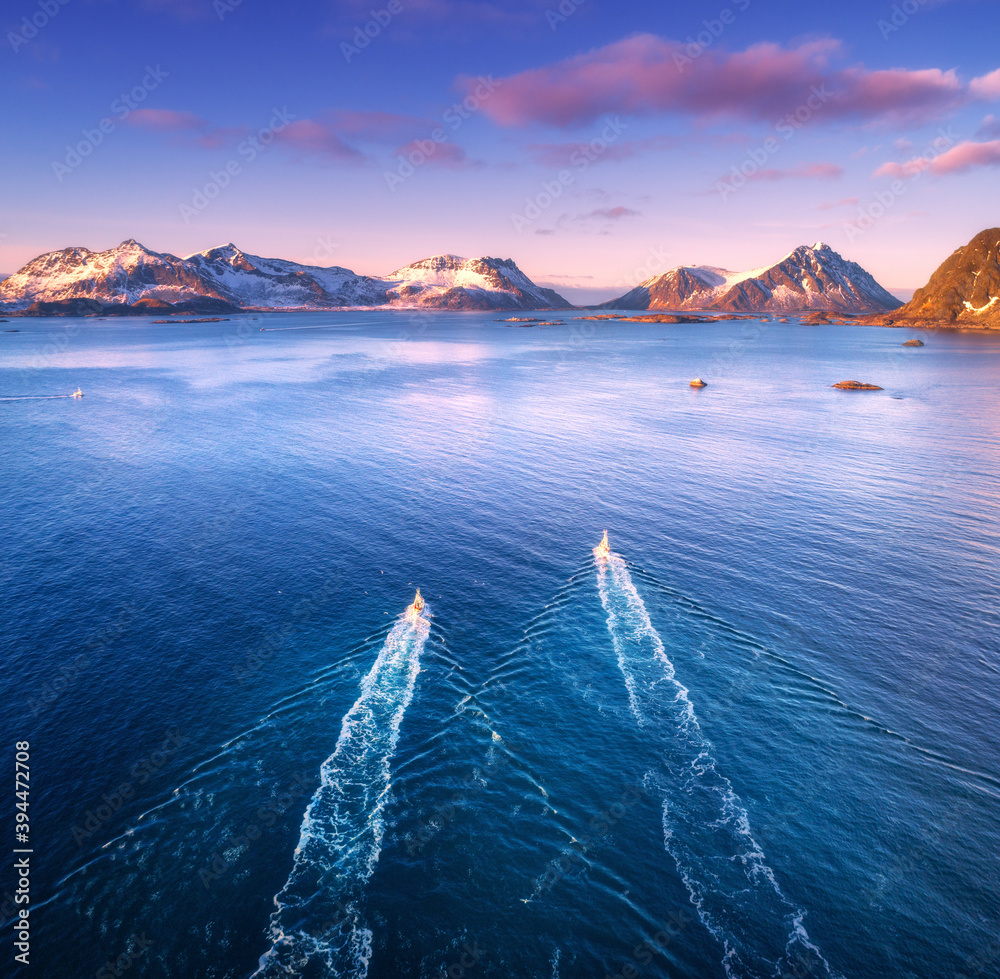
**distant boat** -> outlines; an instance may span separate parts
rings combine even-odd
[[[70,396],[78,399],[83,397],[82,389],[79,388]]]
[[[611,554],[607,530],[605,530],[603,537],[599,544],[594,549],[595,556],[599,558],[609,558]]]
[[[421,596],[419,588],[418,588],[413,602],[410,608],[411,611],[415,616],[420,614],[424,608],[424,601]]]

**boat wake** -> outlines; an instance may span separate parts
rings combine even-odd
[[[82,397],[82,394],[78,395],[74,393],[65,395],[46,395],[24,396],[0,396],[0,401],[47,400],[72,399]]]
[[[647,789],[661,794],[664,846],[671,855],[701,921],[724,948],[722,964],[728,977],[759,977],[781,975],[834,976],[829,965],[809,938],[803,923],[805,912],[786,898],[750,829],[749,816],[728,779],[717,770],[713,747],[701,729],[688,689],[678,680],[663,643],[630,576],[625,560],[608,549],[605,539],[595,550],[599,592],[632,712],[641,728],[662,738],[662,764],[646,776]]]
[[[384,810],[391,794],[391,764],[398,740],[401,722],[413,695],[423,647],[430,629],[422,601],[409,607],[391,629],[369,673],[362,679],[360,696],[343,719],[341,731],[333,754],[321,766],[321,781],[305,813],[292,870],[284,888],[276,895],[269,933],[271,948],[262,956],[255,976],[271,978],[281,976],[309,977],[314,976],[365,977],[372,951],[372,932],[363,922],[364,891],[379,859],[384,831]]]

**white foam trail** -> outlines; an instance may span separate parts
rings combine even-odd
[[[350,326],[364,325],[360,320],[359,322],[326,324],[315,326],[272,328],[261,327],[259,332],[280,332],[310,330],[321,329],[337,329]]]
[[[810,940],[802,922],[806,913],[787,900],[750,829],[749,816],[727,778],[717,771],[712,746],[701,729],[687,688],[681,683],[622,558],[614,553],[607,557],[597,556],[598,585],[618,663],[628,691],[631,710],[641,728],[664,730],[664,761],[669,778],[650,772],[646,778],[663,792],[663,838],[702,923],[724,947],[722,964],[728,977],[759,977],[786,974],[831,977],[830,966]]]
[[[36,396],[0,396],[0,401],[12,401],[35,400],[50,400],[74,398],[74,395],[65,395],[45,396],[40,395]]]
[[[391,765],[404,715],[414,691],[421,652],[429,631],[429,620],[408,610],[392,627],[370,671],[361,682],[361,695],[344,717],[334,753],[321,766],[321,782],[306,811],[290,877],[275,899],[277,910],[272,914],[269,935],[273,946],[260,960],[257,977],[310,976],[365,977],[372,951],[372,933],[362,922],[364,888],[378,863],[384,830],[383,813],[391,792]]]

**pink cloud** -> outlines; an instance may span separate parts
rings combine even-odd
[[[604,235],[610,233],[607,229],[609,224],[629,218],[640,217],[643,212],[621,205],[606,207],[600,207],[584,213],[562,213],[555,222],[555,232],[562,231],[595,233]]]
[[[468,159],[464,150],[459,146],[450,142],[436,142],[431,139],[423,138],[408,143],[397,148],[395,153],[407,159],[422,157],[421,165],[432,164],[455,169],[463,167],[477,165]]]
[[[839,165],[827,163],[813,163],[787,169],[768,168],[758,170],[748,177],[747,180],[770,181],[789,179],[833,179],[841,176],[845,170]]]
[[[913,71],[898,69],[868,72],[860,68],[853,68],[838,75],[836,82],[845,85],[846,103],[840,107],[847,110],[839,114],[860,116],[893,124],[903,124],[924,122],[939,115],[945,110],[958,106],[966,99],[963,87],[953,70],[928,69]],[[839,98],[832,108],[838,108]]]
[[[818,210],[825,211],[834,209],[843,206],[856,206],[859,202],[859,198],[854,196],[844,198],[837,202],[824,202],[818,206]]]
[[[640,216],[642,212],[622,206],[614,206],[616,207],[596,209],[585,217],[592,218],[603,219],[616,221],[624,218],[631,217]]]
[[[613,114],[645,116],[667,113],[691,115],[705,122],[724,117],[773,122],[808,106],[812,114],[896,123],[926,121],[961,103],[968,95],[953,71],[896,69],[871,71],[861,66],[834,69],[830,60],[843,54],[842,42],[829,38],[810,41],[788,49],[776,43],[758,43],[741,52],[707,49],[696,59],[685,58],[685,44],[642,33],[557,63],[507,77],[481,110],[500,125],[513,126],[541,123],[562,127],[579,126]],[[471,93],[476,81],[463,76],[456,80],[458,87]]]
[[[251,130],[247,125],[238,127],[219,127],[213,129],[194,140],[198,145],[206,149],[217,149],[234,146],[246,136],[250,134]]]
[[[290,121],[277,135],[277,139],[282,143],[304,153],[342,160],[356,161],[362,159],[363,155],[355,148],[346,143],[339,135],[328,126],[310,119]]]
[[[976,98],[989,101],[1000,99],[1000,68],[990,73],[976,78],[970,82],[969,89],[971,95]]]
[[[975,135],[977,139],[991,139],[1000,138],[1000,121],[994,115],[987,115],[983,120]]]
[[[987,142],[964,141],[935,157],[915,157],[903,163],[892,162],[883,164],[873,173],[874,177],[908,178],[927,170],[936,175],[946,175],[986,166],[1000,165],[1000,139]]]
[[[339,133],[366,141],[395,143],[429,133],[440,126],[440,123],[418,117],[378,111],[363,111],[339,110],[329,114],[329,125]]]
[[[197,131],[206,131],[211,128],[210,124],[204,119],[192,113],[165,109],[138,109],[131,112],[127,118],[130,124],[160,132]]]
[[[208,149],[217,149],[234,143],[249,133],[249,127],[214,127],[206,120],[192,113],[165,109],[137,109],[129,113],[126,120],[130,125],[156,132],[188,137],[187,141]]]
[[[980,143],[968,141],[959,144],[935,159],[930,165],[931,171],[936,174],[951,174],[979,167],[1000,165],[1000,140]]]
[[[872,177],[906,178],[914,176],[927,168],[928,162],[922,157],[916,157],[903,163],[891,162],[884,163],[873,172]]]
[[[275,141],[302,154],[340,161],[359,162],[367,157],[355,144],[382,144],[396,147],[394,153],[406,155],[428,146],[434,147],[428,161],[446,166],[470,165],[463,150],[451,142],[435,143],[431,136],[442,125],[419,117],[383,112],[364,112],[344,110],[322,114],[316,118],[294,120],[275,130]],[[210,149],[232,145],[251,133],[249,127],[229,128],[212,126],[210,122],[193,113],[164,109],[141,109],[128,114],[128,122],[136,127],[171,135]]]
[[[394,153],[407,155],[421,146],[433,142],[431,134],[442,128],[440,122],[413,116],[377,111],[340,110],[321,114],[316,118],[297,121],[290,124],[280,136],[283,141],[303,152],[347,160],[360,160],[364,155],[355,147],[356,143],[396,146]],[[452,143],[433,144],[439,148],[429,157],[435,162],[447,165],[457,165],[464,160],[464,151]]]
[[[539,165],[554,168],[561,168],[578,165],[583,161],[590,163],[614,161],[630,158],[644,152],[668,149],[677,145],[678,141],[671,136],[659,136],[637,140],[629,140],[603,145],[599,154],[590,150],[587,143],[541,143],[531,144],[527,148],[533,162]]]

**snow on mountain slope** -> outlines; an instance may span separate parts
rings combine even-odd
[[[846,260],[828,245],[820,242],[812,246],[799,246],[777,263],[743,272],[735,272],[711,266],[693,266],[679,267],[646,280],[628,293],[601,305],[607,308],[646,309],[714,310],[740,312],[793,312],[809,310],[822,310],[854,314],[892,310],[902,304],[880,286],[870,274],[856,263]]]
[[[25,304],[35,301],[51,301],[78,298],[90,298],[106,303],[133,303],[142,299],[155,299],[167,302],[175,302],[203,296],[219,299],[230,299],[209,281],[205,280],[185,261],[167,253],[152,252],[132,239],[128,239],[115,248],[102,252],[94,252],[81,247],[63,249],[40,256],[0,283],[0,300]]]
[[[452,255],[436,256],[398,270],[385,279],[361,276],[343,267],[324,268],[246,254],[231,243],[182,258],[148,250],[130,238],[115,248],[96,253],[84,248],[70,248],[39,256],[0,284],[0,300],[20,307],[36,301],[61,301],[85,298],[108,304],[133,304],[144,299],[172,303],[204,297],[226,301],[237,306],[275,309],[398,306],[421,306],[458,309],[533,309],[570,308],[570,304],[555,292],[535,285],[512,261],[492,258],[465,260]]]
[[[911,301],[898,311],[901,317],[923,319],[971,327],[1000,329],[1000,227],[981,231],[966,245],[953,252],[933,274],[927,284],[916,291]]]
[[[538,309],[571,308],[571,304],[553,290],[539,287],[524,274],[511,259],[484,258],[468,260],[454,255],[446,254],[428,258],[392,272],[386,278],[388,287],[387,300],[390,305],[421,306],[461,309]]]
[[[188,256],[185,260],[207,281],[238,305],[274,308],[305,307],[335,307],[381,305],[386,301],[386,284],[377,279],[358,275],[345,268],[308,266],[280,259],[269,259],[244,253],[233,244],[228,244]]]

